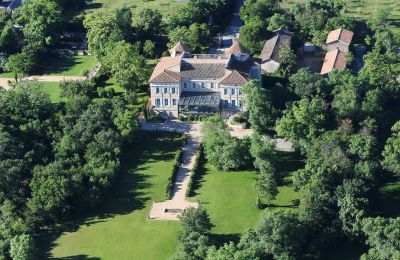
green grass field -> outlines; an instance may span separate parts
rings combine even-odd
[[[378,10],[382,8],[389,8],[391,11],[389,18],[391,22],[391,28],[395,29],[396,32],[400,34],[400,4],[399,0],[344,0],[346,5],[345,12],[352,17],[366,21],[368,21],[373,14]],[[307,1],[305,0],[282,0],[282,7],[288,8],[295,3],[302,3]]]
[[[51,57],[46,60],[46,66],[40,74],[46,75],[65,76],[84,76],[84,73],[90,70],[95,66],[97,62],[95,56],[72,56],[70,57]]]
[[[57,103],[61,101],[60,94],[60,83],[56,82],[41,82],[42,87],[45,92],[48,93],[52,102]]]
[[[94,0],[90,5],[89,3],[89,8],[94,9],[102,8],[111,9],[119,8],[124,6],[134,8],[138,7],[155,8],[161,11],[164,17],[171,13],[176,12],[177,8],[179,8],[185,5],[185,1],[178,2],[174,0]]]
[[[147,219],[148,213],[153,200],[164,200],[166,186],[175,152],[181,144],[177,139],[168,134],[161,138],[155,138],[141,137],[139,144],[132,144],[129,150],[125,152],[125,157],[123,161],[123,170],[110,195],[100,207],[97,213],[81,222],[77,230],[70,232],[64,232],[59,238],[54,241],[54,246],[48,250],[52,258],[71,259],[100,259],[104,260],[145,259],[166,259],[174,254],[177,243],[177,236],[180,227],[178,222],[152,221]]]
[[[224,172],[216,169],[207,162],[204,167],[204,173],[203,178],[199,180],[199,187],[196,191],[196,195],[191,200],[198,201],[206,208],[210,215],[212,221],[215,225],[213,232],[216,234],[229,236],[233,235],[236,236],[241,233],[246,229],[254,226],[262,212],[256,205],[256,198],[257,194],[255,184],[257,172],[253,171]],[[290,173],[302,165],[302,161],[294,153],[278,153],[276,161],[281,165],[277,168],[283,179],[279,187],[279,193],[275,200],[268,204],[268,208],[273,209],[283,208],[290,209],[297,209],[295,201],[299,199],[299,195],[293,190]]]

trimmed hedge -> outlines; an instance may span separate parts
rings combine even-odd
[[[190,180],[188,184],[188,188],[186,194],[187,197],[194,196],[194,192],[196,188],[196,187],[195,183],[199,180],[202,173],[202,168],[204,161],[204,154],[203,145],[201,144],[198,152],[197,152],[195,161],[193,166],[192,173]]]
[[[167,186],[166,191],[166,199],[171,199],[173,194],[173,189],[175,181],[179,168],[182,159],[183,151],[182,149],[181,149],[177,151],[175,155],[175,162],[172,166],[171,171],[172,172],[170,177],[169,177]]]

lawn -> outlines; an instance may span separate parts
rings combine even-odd
[[[366,21],[378,10],[383,7],[388,7],[391,12],[389,18],[391,21],[391,27],[395,29],[397,33],[400,33],[400,5],[398,0],[345,0],[346,7],[345,12],[352,17]],[[283,0],[283,6],[287,8],[296,3],[301,2],[306,2],[306,0]]]
[[[40,74],[46,75],[63,76],[85,76],[84,74],[90,70],[95,66],[97,62],[95,56],[80,56],[58,57],[54,56],[50,57],[46,60],[46,67],[44,67]]]
[[[60,94],[60,83],[56,82],[40,82],[44,91],[49,94],[50,98],[54,103],[58,103],[61,101]]]
[[[53,246],[47,250],[51,257],[66,259],[100,259],[104,260],[145,259],[166,259],[174,254],[177,243],[177,236],[180,227],[179,222],[157,221],[148,220],[147,218],[152,201],[164,199],[167,182],[175,154],[181,143],[171,134],[165,134],[161,137],[155,138],[145,134],[137,138],[139,143],[132,144],[128,150],[124,152],[123,167],[120,177],[104,202],[93,216],[86,218],[75,231],[65,232],[53,242]]]
[[[204,167],[204,172],[203,177],[199,182],[199,186],[191,200],[198,200],[202,206],[206,208],[215,226],[213,233],[220,235],[224,238],[229,240],[232,236],[236,236],[243,232],[245,229],[253,227],[257,221],[262,211],[256,207],[256,200],[257,194],[255,184],[257,172],[253,171],[224,172],[216,169],[207,162]],[[290,173],[301,166],[302,162],[296,154],[292,153],[278,153],[276,161],[281,164],[277,169],[283,178],[279,188],[279,193],[276,199],[267,205],[269,209],[276,209],[280,208],[293,209],[297,208],[295,201],[299,198],[298,194],[293,190]]]
[[[137,7],[156,8],[162,12],[163,16],[167,16],[172,13],[176,12],[177,8],[184,6],[188,0],[182,0],[178,1],[174,0],[150,0],[152,1],[146,0],[94,0],[90,5],[89,3],[89,8],[95,9],[100,8],[113,9],[125,6],[133,8]]]
[[[0,72],[0,78],[10,78],[14,79],[15,77],[15,73],[13,72]],[[18,74],[18,77],[20,77],[20,74]]]

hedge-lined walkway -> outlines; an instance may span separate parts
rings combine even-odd
[[[153,202],[153,204],[149,214],[149,219],[166,220],[178,220],[178,217],[183,210],[189,207],[198,207],[198,202],[190,202],[186,199],[186,195],[192,172],[193,167],[196,157],[197,151],[199,150],[201,141],[201,127],[200,123],[189,123],[176,121],[172,121],[167,123],[142,123],[142,129],[152,131],[175,131],[182,132],[187,134],[187,140],[186,144],[183,148],[182,163],[179,168],[177,174],[172,193],[171,199],[160,202]]]

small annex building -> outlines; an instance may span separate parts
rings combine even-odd
[[[353,38],[354,33],[342,28],[334,30],[329,33],[326,42],[325,49],[327,50],[322,67],[320,74],[324,76],[328,75],[332,71],[335,69],[339,70],[343,70],[347,67],[346,57]]]
[[[274,36],[270,39],[265,42],[263,49],[260,56],[261,60],[261,66],[262,70],[268,73],[272,73],[276,71],[279,67],[281,63],[281,60],[279,56],[279,52],[283,47],[290,48],[293,34],[283,29],[280,29],[273,31]]]

